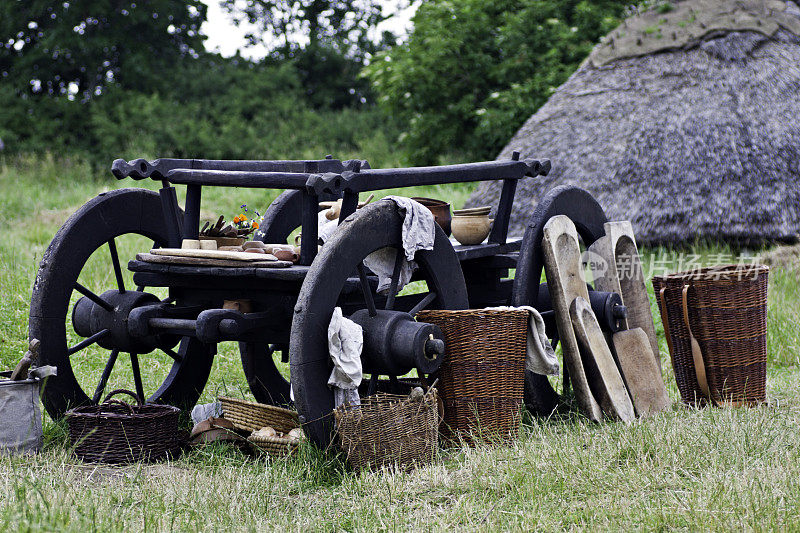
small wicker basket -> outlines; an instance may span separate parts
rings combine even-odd
[[[250,435],[247,439],[252,445],[274,458],[281,458],[288,457],[298,449],[299,445],[299,440],[285,437],[265,437]]]
[[[235,427],[252,432],[271,425],[277,432],[286,433],[300,426],[298,414],[292,410],[231,397],[219,397],[225,418],[233,423]]]
[[[524,310],[497,310],[476,309],[472,310],[428,310],[418,313],[417,320],[435,324],[443,331],[446,343],[445,359],[438,374],[439,387],[444,406],[444,418],[443,435],[454,440],[460,438],[471,444],[481,441],[490,443],[513,440],[518,434],[521,419],[529,312]]]
[[[133,392],[117,388],[109,394],[101,405],[78,407],[66,412],[70,439],[76,456],[87,462],[109,463],[152,462],[167,458],[169,454],[177,450],[179,444],[178,431],[178,421],[180,409],[167,405],[143,404],[140,398]],[[126,394],[136,399],[137,405],[132,405],[111,398],[118,394]]]
[[[690,405],[704,405],[709,399],[716,405],[750,405],[762,402],[766,399],[768,267],[760,265],[724,265],[667,275],[654,277],[653,284],[660,307],[677,383],[683,402]],[[696,339],[700,353],[693,356],[692,337]]]
[[[407,469],[432,462],[438,447],[438,432],[439,418],[436,388],[430,388],[421,399],[413,399],[408,396],[381,393],[362,399],[360,406],[342,405],[335,409],[336,430],[340,438],[340,446],[345,453],[351,466],[356,469],[367,468],[375,469],[385,466],[395,465],[401,469]]]

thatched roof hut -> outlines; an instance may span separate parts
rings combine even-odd
[[[521,182],[511,224],[511,235],[522,235],[532,203],[554,186],[569,183],[585,188],[597,198],[612,220],[631,219],[641,243],[676,243],[699,238],[752,244],[769,240],[794,241],[800,232],[800,9],[794,2],[771,0],[683,0],[631,17],[602,41],[573,76],[522,127],[499,156],[507,159],[515,149],[524,157],[551,158],[554,167],[549,177]],[[467,205],[494,204],[501,191],[498,182],[480,184]]]

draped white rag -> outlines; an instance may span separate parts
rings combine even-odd
[[[431,250],[434,244],[435,236],[435,219],[430,210],[421,204],[409,198],[398,196],[388,196],[379,201],[390,201],[396,204],[400,213],[404,216],[401,235],[401,240],[406,259],[401,266],[397,290],[399,291],[409,282],[414,271],[419,267],[413,260],[417,250]],[[364,265],[379,277],[377,292],[385,294],[390,287],[396,253],[396,249],[387,247],[375,251],[364,259]],[[321,211],[318,216],[318,234],[323,243],[327,242],[338,226],[338,218],[330,222],[325,216],[325,211]]]
[[[404,215],[401,236],[401,240],[405,258],[401,266],[400,274],[397,288],[398,292],[409,282],[413,273],[418,267],[414,259],[417,250],[432,250],[435,238],[435,219],[430,210],[418,202],[406,197],[396,196],[387,196],[380,201],[393,201],[397,206],[400,213]],[[397,252],[392,248],[384,248],[371,253],[364,261],[365,266],[378,276],[379,280],[377,291],[381,293],[386,293],[390,287],[392,274]]]
[[[342,309],[336,306],[332,315],[327,334],[329,351],[334,367],[329,377],[328,384],[333,390],[336,407],[346,402],[352,405],[359,405],[360,401],[357,389],[363,378],[361,359],[360,357],[363,345],[363,332],[361,326],[343,316]]]
[[[538,311],[532,307],[528,306],[512,307],[502,306],[486,308],[492,310],[508,310],[519,309],[528,311],[530,315],[528,323],[526,364],[526,370],[537,374],[546,375],[558,375],[559,371],[559,365],[554,351],[546,335],[544,322]]]

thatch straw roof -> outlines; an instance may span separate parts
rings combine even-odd
[[[631,219],[641,243],[676,243],[699,238],[753,244],[769,240],[794,241],[800,233],[800,11],[795,2],[771,0],[685,0],[632,17],[606,37],[576,73],[523,125],[499,157],[508,158],[515,149],[524,157],[551,158],[554,168],[548,177],[520,182],[511,225],[511,235],[522,235],[531,208],[546,191],[565,182],[585,188],[597,198],[611,219]],[[467,203],[472,206],[496,203],[501,185],[483,182]]]

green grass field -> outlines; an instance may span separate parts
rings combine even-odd
[[[0,527],[3,531],[254,530],[506,530],[615,529],[754,530],[800,529],[800,404],[796,397],[800,385],[798,327],[800,284],[796,271],[773,269],[770,278],[768,405],[756,408],[687,410],[676,403],[672,411],[628,425],[616,423],[590,424],[576,415],[545,420],[526,418],[520,439],[511,447],[443,449],[436,464],[410,472],[352,473],[338,457],[305,446],[297,457],[283,463],[251,458],[223,445],[197,450],[173,463],[112,468],[81,464],[70,456],[64,425],[45,418],[45,450],[35,457],[0,457]],[[79,163],[33,158],[0,162],[0,368],[11,368],[25,351],[29,298],[39,259],[60,224],[85,201],[104,190],[133,185]],[[221,344],[202,401],[209,401],[222,391],[238,395],[248,392],[235,344]],[[217,189],[204,194],[203,215],[235,214],[242,203],[263,210],[274,195],[264,191]],[[101,349],[93,347],[73,357],[73,367],[87,387],[95,382],[105,360]],[[448,198],[458,207],[470,192],[461,186],[406,190],[402,194]],[[86,285],[111,286],[114,276],[102,258],[93,259],[85,273]],[[145,388],[152,391],[166,371],[168,362],[142,355]],[[648,267],[679,268],[679,251],[647,250],[645,256]],[[652,306],[661,342],[663,370],[672,401],[679,400],[656,307]],[[690,251],[705,263],[734,252],[720,247],[698,246]],[[132,239],[119,245],[124,259],[149,245]],[[129,379],[128,367],[121,358],[108,389]]]

